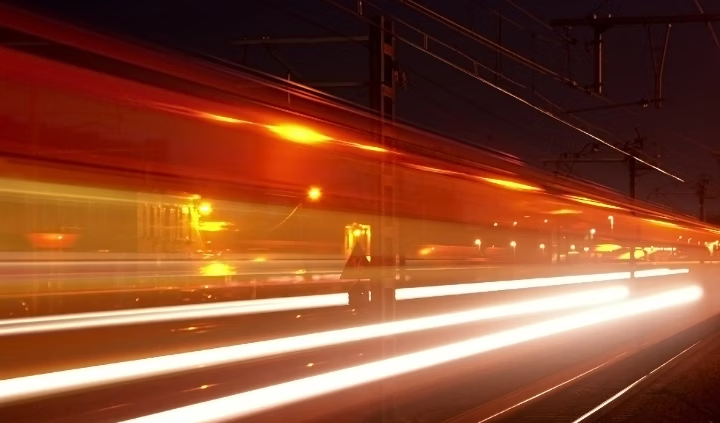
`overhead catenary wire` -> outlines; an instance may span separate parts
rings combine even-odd
[[[484,4],[478,0],[469,0],[471,4],[472,4],[486,11],[495,16],[503,22],[508,23],[517,28],[525,32],[530,33],[536,32],[522,24],[516,20],[512,19],[498,11]],[[557,45],[562,45],[564,41],[555,40],[542,36],[538,36],[541,40]],[[561,38],[565,39],[567,38],[561,35]],[[558,35],[558,34],[553,31],[554,35]],[[547,27],[547,24],[543,24],[543,26]]]
[[[347,34],[343,34],[330,28],[325,23],[320,23],[318,19],[314,19],[298,12],[289,10],[285,7],[285,12],[291,14],[325,30],[340,36],[347,36]],[[594,125],[583,119],[578,119],[576,116],[575,120],[579,121],[588,128],[603,133],[612,138],[617,142],[622,143],[622,139],[596,125]],[[561,114],[562,108],[555,104],[535,90],[532,92],[539,98],[552,106],[557,110],[556,114]],[[504,79],[513,83],[520,88],[529,89],[529,88],[518,83],[503,75]],[[362,42],[354,40],[350,41],[351,42],[365,46]],[[495,71],[487,67],[482,67],[489,72],[493,72]],[[446,47],[450,47],[437,39],[437,42]],[[373,4],[367,2],[366,4],[372,7],[377,7]],[[471,57],[465,57],[469,60],[473,60]],[[643,157],[642,151],[638,156]],[[482,110],[487,113],[487,109]],[[412,27],[412,29],[417,30],[416,28]],[[493,117],[497,117],[496,113]]]
[[[591,123],[587,121],[581,120],[584,125],[589,128],[592,128],[593,131],[597,131],[606,134],[612,138],[616,140],[620,140],[620,138],[614,136],[610,131],[604,130],[596,125],[592,125]],[[536,90],[535,95],[540,98],[547,102],[547,98],[542,96]],[[643,152],[639,154],[642,158],[645,156]],[[307,15],[302,18],[307,20]],[[317,24],[317,21],[312,23]],[[560,110],[559,106],[557,109]],[[327,26],[324,27],[327,29]],[[528,87],[523,87],[526,88]]]
[[[464,35],[474,37],[470,34],[474,34],[478,37],[482,37],[473,31],[460,25],[449,19],[436,13],[424,6],[420,6],[415,2],[411,0],[396,0],[404,4],[410,5],[416,10],[420,11],[429,17]],[[588,121],[575,116],[574,119],[587,127],[603,133],[612,138],[619,140],[619,138],[615,136],[609,131],[592,124]],[[640,160],[643,164],[647,165],[650,160],[648,155],[643,152],[634,152],[635,158]],[[539,94],[536,89],[533,89],[533,93],[554,107],[558,110],[563,109]],[[659,166],[650,165],[650,167],[676,179],[681,181],[683,180],[667,171],[662,171]],[[601,96],[593,96],[611,105],[615,105],[621,107],[607,97]],[[630,111],[628,107],[622,107],[623,110]],[[505,0],[509,3],[513,3],[510,0]],[[675,136],[679,135],[675,130]]]
[[[396,0],[399,2],[411,8],[416,10],[433,19],[486,46],[491,48],[509,58],[535,71],[572,85],[573,81],[545,66],[530,59],[502,45],[466,28],[422,5],[412,0]]]
[[[523,126],[518,127],[517,123],[483,106],[471,98],[438,82],[415,68],[403,64],[403,69],[407,70],[426,83],[447,94],[462,101],[466,104],[514,128],[532,132]],[[557,143],[542,135],[531,134],[546,143],[558,147]],[[531,142],[530,147],[538,151],[543,151]],[[446,109],[438,107],[438,110],[446,114],[448,113]]]
[[[404,63],[403,63],[400,69],[408,71],[434,87],[458,99],[480,111],[502,122],[517,128],[516,124],[508,119],[462,94],[434,80],[423,73],[416,68]],[[366,48],[367,46],[364,42],[359,41],[348,35],[329,27],[323,19],[319,19],[317,15],[311,17],[297,11],[287,9],[287,6],[283,8],[284,12],[313,25],[329,33],[339,37],[346,37],[349,43]],[[552,144],[548,139],[539,134],[531,134],[546,142]],[[447,110],[439,107],[437,111],[447,115]],[[277,7],[282,7],[279,3]]]
[[[565,119],[556,113],[549,111],[514,93],[482,77],[476,73],[462,67],[432,52],[420,45],[396,33],[392,35],[405,44],[423,52],[467,75],[522,103],[538,112],[591,138],[626,156],[633,157],[641,163],[669,177],[679,181],[684,182],[682,178],[647,161],[636,157],[611,143]],[[372,25],[372,21],[363,15],[359,15],[356,10],[350,9],[340,4],[334,0],[323,0],[326,2],[348,13],[352,13]],[[395,22],[406,24],[396,18]],[[370,5],[371,3],[367,1],[363,4]]]
[[[480,104],[476,101],[438,82],[406,63],[401,64],[401,70],[407,70],[434,87],[460,100],[478,110],[518,130],[518,125],[514,122],[503,116]],[[365,48],[367,44],[337,30],[328,26],[327,21],[315,13],[312,17],[299,11],[291,10],[285,5],[278,3],[277,7],[282,8],[284,12],[304,21],[335,36],[347,38],[349,43]],[[525,127],[520,127],[533,135],[550,145],[558,146],[557,142],[554,142],[541,134],[533,133]],[[533,143],[524,143],[537,151],[542,151]],[[447,115],[448,113],[446,109],[441,107],[437,107],[438,112]],[[426,96],[426,101],[432,101]]]

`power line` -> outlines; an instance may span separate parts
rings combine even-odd
[[[416,69],[404,63],[401,69],[409,71],[436,88],[441,90],[450,95],[461,100],[467,104],[496,119],[516,129],[518,128],[517,124],[468,97],[437,82]],[[341,33],[325,24],[326,20],[320,19],[316,16],[310,17],[302,13],[296,12],[283,7],[284,12],[306,22],[340,38],[346,39],[349,42],[365,48],[368,46],[357,37]],[[553,144],[553,142],[537,134],[532,134],[533,136],[543,140],[545,143]],[[446,115],[447,111],[443,108],[437,109]]]
[[[399,2],[419,12],[476,41],[523,65],[544,75],[548,76],[573,86],[574,82],[541,64],[538,63],[471,30],[455,22],[412,0],[396,0]]]
[[[403,69],[407,69],[413,74],[422,80],[436,88],[460,100],[474,108],[479,110],[488,115],[518,130],[518,125],[511,120],[483,106],[469,97],[447,87],[439,83],[432,78],[425,75],[421,72],[406,65],[403,65]],[[546,138],[540,135],[532,134],[535,137],[542,140],[547,143],[557,146],[557,144]],[[446,109],[438,108],[444,113],[448,113]],[[519,127],[524,131],[531,132],[523,127]],[[533,148],[538,148],[533,144],[529,144]]]
[[[418,5],[417,3],[411,0],[397,0],[402,3],[410,6],[414,9],[420,11],[429,17],[453,29],[462,34],[477,40],[486,45],[486,39],[472,31],[437,13],[423,6]],[[673,19],[679,22],[693,22],[696,20],[710,20],[714,19],[714,15],[704,15],[700,17],[687,16],[667,18],[669,17],[659,17],[660,20],[667,19]],[[610,21],[622,24],[634,24],[637,19],[631,18],[602,18]],[[674,178],[675,176],[657,166],[651,165],[651,167]],[[590,123],[581,119],[576,119],[588,126],[593,127]],[[608,102],[615,107],[624,107],[624,105],[618,105],[610,101]],[[642,162],[647,165],[647,161],[640,161]],[[648,20],[652,21],[654,18],[652,17]],[[604,129],[603,132],[608,133]],[[536,91],[533,92],[538,95]],[[543,99],[547,102],[549,100]]]
[[[684,182],[682,178],[671,173],[642,159],[633,156],[626,152],[622,149],[578,126],[564,119],[557,114],[544,109],[521,97],[497,85],[473,72],[467,70],[451,61],[431,52],[426,48],[415,43],[396,33],[394,35],[397,39],[414,48],[423,52],[448,65],[518,101],[540,113],[589,137],[599,142],[620,153],[634,158],[641,163],[663,174],[679,181]],[[356,10],[349,9],[333,0],[323,0],[346,12],[355,15],[372,25],[372,22]],[[366,1],[364,4],[377,8],[377,7]],[[405,23],[397,19],[396,22]]]
[[[449,22],[453,22],[449,27],[458,31],[465,35],[469,32],[474,33],[474,32],[446,18],[441,17],[440,22],[446,24]],[[595,96],[596,98],[600,98],[611,107],[625,108],[625,110],[629,110],[626,105],[619,104],[603,96]],[[599,130],[608,135],[615,137],[607,131],[600,128],[595,125],[590,124],[587,120],[577,118],[574,118],[583,124],[596,130]],[[421,6],[423,12],[430,11],[431,14],[425,13],[430,17],[437,20],[438,14],[429,10]],[[531,14],[523,9],[515,3],[510,0],[504,0],[508,3],[527,14]],[[404,4],[411,4],[416,5],[418,4],[410,0],[397,0]],[[547,98],[543,98],[543,100],[552,105],[558,109],[562,109],[559,106],[551,102]],[[534,90],[533,92],[536,96],[540,96],[538,92]],[[705,19],[710,19],[711,17],[704,16]],[[532,15],[536,20],[540,20],[533,15]],[[476,4],[478,0],[473,0]],[[543,25],[546,27],[551,27],[548,25]],[[675,135],[679,135],[675,130]],[[618,20],[622,18],[614,18]]]

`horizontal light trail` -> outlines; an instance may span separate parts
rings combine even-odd
[[[109,364],[17,378],[0,381],[0,403],[20,400],[106,384],[121,382],[212,366],[238,362],[276,355],[401,334],[445,327],[484,320],[573,308],[621,300],[627,297],[628,289],[624,287],[611,287],[535,300],[481,308],[466,311],[366,326],[342,329],[232,346]]]
[[[634,278],[654,277],[661,276],[668,276],[672,275],[685,274],[689,273],[689,269],[685,268],[681,269],[671,269],[662,268],[658,269],[653,269],[634,271]]]
[[[633,273],[629,272],[614,272],[616,273],[593,274],[513,280],[437,286],[421,287],[400,289],[396,290],[396,299],[404,300],[436,297],[443,296],[462,295],[510,290],[546,287],[601,282],[629,279]],[[689,273],[689,269],[676,269],[661,268],[637,271],[633,272],[636,278],[666,276]]]
[[[101,312],[83,313],[25,318],[0,320],[0,336],[8,336],[53,331],[85,329],[89,328],[183,320],[198,318],[224,317],[297,310],[344,306],[348,304],[348,294],[328,294],[323,295],[238,301],[150,308]]]
[[[322,295],[213,303],[111,311],[0,320],[0,337],[45,332],[148,323],[154,323],[202,318],[212,318],[344,306],[348,304],[347,294],[327,294]],[[473,294],[511,290],[624,280],[630,278],[630,272],[579,275],[461,284],[397,289],[395,297],[398,301],[456,295]],[[688,269],[652,269],[634,272],[637,277],[661,276],[688,272]]]
[[[624,280],[631,278],[631,272],[617,272],[613,273],[578,275],[502,281],[483,282],[464,284],[407,288],[396,290],[396,300],[403,300],[438,297],[443,296],[462,295],[502,291],[567,285],[600,282]]]
[[[196,423],[217,422],[246,417],[278,407],[287,405],[345,389],[401,375],[525,342],[605,322],[693,302],[702,298],[703,290],[698,286],[691,286],[613,305],[599,307],[595,309],[468,340],[400,356],[288,382],[158,413],[126,421],[125,423]]]

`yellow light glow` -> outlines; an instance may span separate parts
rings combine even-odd
[[[209,113],[204,113],[204,112],[200,114],[204,118],[220,122],[229,123],[242,124],[246,123],[250,123],[250,122],[230,117],[215,114]]]
[[[286,125],[272,126],[268,125],[267,129],[285,139],[294,142],[305,144],[313,144],[330,141],[331,138],[305,127],[293,125]]]
[[[454,175],[458,173],[456,172],[441,169],[427,166],[412,164],[408,164],[409,167],[414,168],[418,170],[435,173],[441,174]]]
[[[603,253],[608,252],[612,252],[618,250],[622,248],[620,245],[612,244],[600,244],[595,247],[595,251]]]
[[[645,256],[645,252],[643,250],[639,249],[638,250],[634,250],[634,254],[633,254],[635,259],[640,259],[644,257]],[[630,252],[628,252],[621,254],[618,258],[618,259],[623,260],[629,260],[630,258]]]
[[[357,143],[351,142],[343,142],[343,144],[364,150],[369,151],[382,153],[386,153],[390,151],[382,147],[376,146]]]
[[[575,196],[565,196],[572,200],[580,203],[594,206],[603,208],[616,209],[624,209],[621,207],[615,206],[598,201],[583,197]]]
[[[557,215],[575,215],[582,214],[582,212],[580,211],[569,209],[557,209],[559,210],[554,210],[550,212],[550,214]]]
[[[209,232],[218,232],[223,231],[228,229],[229,223],[227,222],[206,222],[204,221],[199,223],[199,227],[198,227],[200,231]]]
[[[431,254],[434,249],[435,248],[427,247],[429,248],[424,248],[419,251],[419,254],[422,255],[427,255]]]
[[[514,241],[511,241],[510,244],[511,247],[515,248],[517,245],[518,244]]]
[[[322,196],[322,192],[320,188],[316,187],[311,187],[308,191],[307,195],[310,200],[315,201],[319,200]]]
[[[651,219],[643,219],[648,222],[659,226],[675,228],[680,228],[680,226],[676,224],[659,220]]]
[[[355,229],[354,231],[353,229],[353,235],[357,237],[361,235],[362,233],[363,232],[359,229]]]
[[[228,276],[232,275],[236,272],[233,267],[226,264],[220,263],[214,263],[204,266],[200,270],[202,276]]]
[[[527,191],[538,192],[543,191],[541,188],[517,182],[498,179],[481,177],[481,179],[487,182],[509,189],[521,191]]]
[[[202,215],[206,216],[212,213],[213,209],[211,204],[209,203],[202,203],[198,208],[198,210]]]

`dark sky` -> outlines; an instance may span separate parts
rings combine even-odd
[[[284,76],[288,67],[302,82],[323,81],[363,81],[367,79],[367,49],[355,43],[310,46],[244,47],[231,44],[239,38],[345,35],[366,35],[368,26],[355,16],[341,11],[326,0],[262,0],[258,1],[200,0],[18,0],[23,6],[38,7],[53,14],[109,32],[225,59]],[[593,132],[609,142],[623,144],[640,134],[647,137],[645,153],[658,158],[658,165],[687,180],[689,184],[673,184],[673,180],[656,172],[647,172],[638,181],[638,197],[663,202],[690,214],[696,212],[694,196],[657,196],[652,192],[691,192],[695,181],[702,173],[710,177],[713,191],[718,187],[718,166],[711,153],[720,149],[717,133],[720,114],[715,103],[720,96],[720,53],[704,24],[673,26],[665,70],[665,104],[663,108],[618,108],[577,115],[593,125]],[[399,64],[408,77],[408,87],[399,94],[399,112],[401,119],[423,124],[441,132],[508,152],[539,166],[543,159],[556,159],[563,153],[576,153],[593,140],[566,127],[413,48],[400,43]],[[420,3],[488,38],[496,39],[500,19],[504,45],[560,74],[571,77],[582,85],[592,83],[591,33],[578,27],[570,32],[578,42],[568,48],[562,36],[542,23],[560,17],[584,17],[594,12],[616,16],[636,16],[698,13],[694,0],[557,0],[552,2],[523,0],[425,0]],[[646,26],[611,29],[606,35],[606,89],[609,99],[621,103],[652,97],[653,72]],[[567,111],[605,103],[504,58],[500,63],[503,75],[515,82],[500,83],[523,97],[548,108],[547,98]],[[497,64],[495,52],[392,0],[364,0],[367,12],[373,5],[429,33],[494,70]],[[574,164],[572,173],[627,193],[626,164]],[[365,104],[368,92],[357,88],[334,89],[331,93]],[[435,52],[466,67],[470,64],[447,50],[435,48]],[[699,0],[707,13],[720,12],[720,3]],[[411,40],[420,40],[417,34],[400,25],[397,32]],[[654,27],[654,42],[661,45],[664,27]],[[608,148],[587,157],[616,157]],[[331,0],[354,10],[357,0]],[[709,214],[720,212],[717,202],[709,201]],[[493,81],[492,74],[485,72],[480,75]]]

